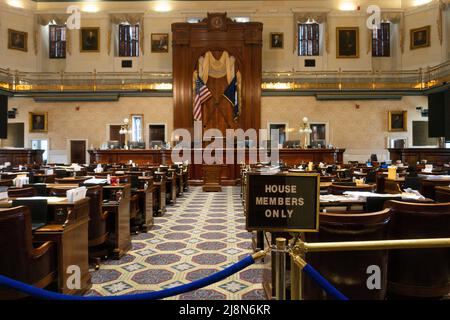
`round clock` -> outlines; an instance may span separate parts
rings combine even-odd
[[[223,23],[223,21],[221,17],[217,16],[211,19],[211,24],[213,27],[218,29],[222,27]]]

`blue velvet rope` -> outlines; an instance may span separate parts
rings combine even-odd
[[[307,264],[303,269],[304,272],[310,277],[324,290],[329,294],[336,299],[341,300],[350,300],[332,285],[314,268],[311,265]]]
[[[228,267],[205,278],[200,279],[190,283],[159,291],[138,294],[111,296],[83,296],[67,295],[46,290],[18,281],[2,275],[0,275],[0,286],[8,287],[38,298],[58,300],[146,300],[161,299],[191,291],[201,288],[222,280],[242,270],[251,265],[255,262],[252,256],[247,256],[247,257]]]

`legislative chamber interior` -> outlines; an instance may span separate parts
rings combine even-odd
[[[0,0],[0,300],[98,300],[119,299],[216,300],[399,300],[450,300],[450,0],[200,1],[122,1]]]

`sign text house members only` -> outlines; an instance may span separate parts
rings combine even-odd
[[[308,231],[318,231],[318,222],[320,201],[319,199],[320,191],[319,174],[280,173],[275,175],[256,173],[249,173],[247,188],[247,217],[246,221],[248,230],[287,231],[301,232]]]

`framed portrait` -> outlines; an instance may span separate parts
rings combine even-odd
[[[407,131],[407,111],[389,111],[388,116],[388,131],[393,132]]]
[[[169,42],[169,34],[165,33],[152,33],[151,36],[151,52],[158,53],[166,53],[168,52]]]
[[[27,42],[28,38],[28,34],[27,32],[23,32],[10,29],[8,29],[8,49],[18,50],[27,52],[28,51]]]
[[[100,37],[99,28],[97,27],[82,27],[80,30],[80,52],[99,52],[100,50]]]
[[[359,27],[336,27],[336,58],[359,58]]]
[[[327,127],[326,123],[310,123],[310,127],[312,131],[310,135],[310,143],[311,147],[316,148],[321,148],[326,147],[327,141]]]
[[[430,25],[419,28],[413,29],[410,30],[410,48],[411,50],[430,46]]]
[[[48,130],[48,116],[47,112],[30,112],[29,115],[29,132],[47,132]]]
[[[283,49],[284,47],[284,33],[270,33],[270,48],[273,49]]]

